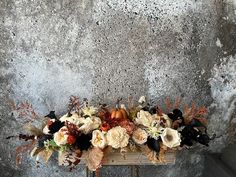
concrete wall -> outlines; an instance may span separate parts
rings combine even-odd
[[[44,115],[50,110],[55,110],[58,114],[66,111],[66,105],[68,98],[71,94],[77,95],[81,98],[87,97],[95,103],[102,102],[112,103],[119,96],[126,98],[131,95],[136,99],[141,95],[145,95],[154,103],[161,102],[166,96],[170,97],[181,96],[186,103],[193,101],[200,105],[205,104],[209,109],[209,133],[216,133],[217,137],[209,147],[210,151],[219,151],[230,141],[228,131],[230,121],[235,117],[236,83],[236,25],[235,21],[236,3],[232,1],[210,0],[117,0],[24,0],[0,0],[0,101],[1,140],[0,147],[0,166],[1,176],[40,176],[44,177],[85,176],[86,171],[84,167],[80,167],[72,174],[65,168],[58,168],[55,159],[50,162],[48,166],[42,164],[40,168],[36,168],[33,159],[26,159],[20,168],[16,168],[14,158],[14,149],[19,142],[10,142],[4,138],[21,130],[22,124],[11,115],[9,103],[12,98],[16,101],[29,100],[40,115]],[[184,151],[178,154],[176,165],[170,166],[138,166],[139,177],[166,176],[172,177],[183,176],[201,176],[204,160],[202,153],[207,149],[200,146],[194,150]],[[132,167],[104,167],[102,171],[102,176],[131,176]]]

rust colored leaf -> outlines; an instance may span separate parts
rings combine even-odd
[[[65,124],[68,129],[69,134],[72,135],[76,137],[78,137],[81,133],[78,129],[78,128],[75,124],[69,123],[71,122],[66,121]]]
[[[73,96],[70,96],[68,107],[68,114],[71,115],[71,112],[74,108],[77,112],[80,108],[80,103],[78,97],[71,95]]]
[[[16,154],[16,164],[18,167],[21,163],[22,159],[22,155],[18,154],[17,156]]]
[[[147,147],[149,146],[145,145],[143,146],[141,146],[140,150],[142,151],[153,164],[159,163],[161,161],[159,161],[157,152],[154,151]]]
[[[181,101],[181,98],[180,97],[176,97],[175,100],[175,102],[173,108],[175,109],[179,109]]]
[[[18,166],[21,162],[22,156],[23,153],[30,152],[34,147],[36,143],[36,140],[31,141],[30,143],[19,146],[16,148],[16,163]]]
[[[192,107],[186,106],[185,106],[183,114],[184,120],[185,123],[188,124],[194,119],[196,119],[201,122],[201,123],[205,125],[207,124],[206,117],[207,113],[207,109],[204,107],[200,107],[198,108],[194,102],[191,106]]]
[[[172,111],[173,107],[171,102],[169,98],[167,98],[169,97],[165,98],[164,103],[165,101],[165,105],[166,107],[168,112]]]
[[[156,109],[157,115],[162,116],[163,115],[163,111],[162,110],[158,105]]]
[[[206,107],[200,107],[197,112],[198,115],[206,115],[207,114],[207,110]]]
[[[26,102],[22,102],[17,105],[16,103],[12,103],[13,105],[12,104],[13,113],[17,121],[24,123],[27,123],[32,121],[36,119],[37,117],[38,119],[38,116],[33,108],[33,107],[29,102],[25,101]]]

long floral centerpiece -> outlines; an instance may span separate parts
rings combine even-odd
[[[66,114],[59,117],[52,111],[44,117],[39,118],[30,104],[26,102],[14,105],[14,113],[17,118],[25,117],[31,121],[26,121],[24,127],[27,133],[20,133],[17,137],[28,142],[16,148],[16,160],[19,165],[21,161],[23,153],[30,152],[30,156],[35,157],[37,163],[41,160],[48,161],[54,152],[58,152],[58,161],[59,165],[68,166],[71,170],[83,160],[88,168],[92,171],[94,171],[101,167],[106,156],[115,150],[123,153],[131,151],[139,152],[145,154],[150,161],[154,164],[160,162],[165,161],[165,152],[169,150],[179,150],[190,147],[197,143],[207,146],[211,139],[207,133],[206,121],[207,111],[205,107],[198,107],[194,104],[184,107],[183,111],[179,110],[180,104],[180,99],[175,99],[174,104],[167,98],[163,107],[168,113],[163,112],[161,106],[150,106],[147,102],[144,96],[140,97],[136,104],[129,99],[126,105],[121,99],[117,99],[115,107],[111,108],[105,104],[101,104],[97,107],[92,106],[85,98],[81,103],[76,96],[71,96]],[[33,123],[40,120],[43,127],[39,128]],[[10,136],[9,138],[17,136]]]

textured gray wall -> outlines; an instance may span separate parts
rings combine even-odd
[[[0,147],[0,170],[1,176],[24,177],[42,176],[41,177],[85,176],[86,171],[84,167],[79,167],[72,174],[65,168],[58,168],[55,158],[50,161],[48,166],[42,164],[41,168],[37,168],[32,159],[25,159],[20,168],[16,168],[14,158],[14,149],[19,142],[10,142],[4,138],[21,130],[21,125],[11,114],[9,102],[12,98],[17,101],[28,100],[33,104],[39,114],[44,115],[50,110],[54,110],[58,113],[63,113],[69,96],[73,94],[88,98],[94,102],[106,101],[111,104],[119,95],[125,98],[131,95],[136,99],[141,95],[145,95],[154,103],[161,101],[167,96],[172,97],[181,96],[186,103],[193,101],[199,104],[205,104],[210,109],[209,122],[209,133],[217,133],[217,138],[211,143],[209,150],[214,152],[219,151],[230,141],[227,131],[231,120],[235,117],[236,83],[236,25],[235,21],[236,3],[231,0],[225,1],[217,0],[76,0],[0,0],[0,101],[1,140]],[[204,165],[203,154],[207,149],[200,146],[194,150],[179,152],[176,164],[172,166],[141,166],[134,169],[130,167],[104,167],[101,172],[101,176],[131,176],[133,170],[136,177],[136,172],[142,177],[166,176],[170,177],[187,176],[200,176]]]

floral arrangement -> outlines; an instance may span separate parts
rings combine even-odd
[[[143,95],[135,105],[130,98],[127,104],[122,104],[122,99],[118,99],[114,108],[110,108],[105,104],[101,104],[97,107],[91,106],[86,98],[80,103],[77,97],[71,95],[66,114],[58,118],[53,110],[42,119],[39,118],[30,104],[26,102],[13,106],[14,112],[17,119],[25,118],[24,126],[27,133],[16,135],[21,139],[28,142],[16,148],[16,160],[18,164],[21,162],[22,154],[29,151],[31,156],[36,158],[36,163],[43,159],[47,163],[54,152],[58,152],[58,161],[59,165],[69,166],[71,170],[83,159],[90,170],[94,171],[100,168],[106,156],[115,150],[119,151],[123,154],[129,151],[136,151],[145,154],[150,161],[154,164],[158,162],[165,161],[165,152],[169,150],[180,150],[186,147],[188,148],[197,143],[207,146],[211,138],[207,135],[206,120],[207,111],[205,107],[197,108],[195,104],[191,106],[185,106],[183,112],[179,110],[180,104],[180,99],[176,99],[173,104],[169,99],[165,99],[165,109],[168,111],[166,115],[159,106],[152,107],[147,102]],[[42,128],[38,128],[33,123],[39,121],[43,122]],[[9,139],[16,136],[10,136]]]

